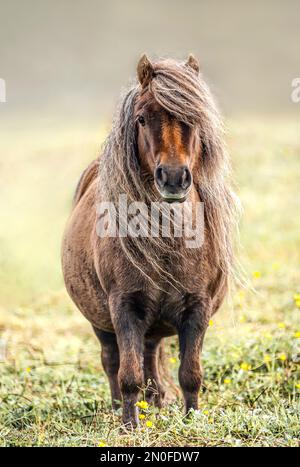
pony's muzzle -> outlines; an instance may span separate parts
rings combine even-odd
[[[192,174],[187,166],[169,166],[160,164],[156,169],[154,174],[154,178],[156,186],[163,199],[169,202],[176,201],[184,201],[187,195],[192,182]]]

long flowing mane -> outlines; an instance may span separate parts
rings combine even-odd
[[[149,84],[149,88],[155,100],[172,115],[188,125],[197,127],[202,144],[201,161],[198,172],[194,178],[194,182],[204,205],[205,227],[213,247],[211,254],[211,264],[217,267],[227,276],[232,272],[233,258],[232,238],[236,223],[237,199],[230,187],[230,167],[227,153],[223,140],[223,125],[211,94],[201,75],[197,74],[183,63],[171,60],[161,60],[154,64],[154,75]],[[99,199],[118,203],[119,195],[125,193],[129,202],[142,201],[148,204],[156,198],[152,185],[141,171],[137,152],[136,125],[134,118],[134,107],[141,88],[135,83],[126,94],[116,114],[111,131],[105,143],[99,166]],[[176,286],[162,259],[169,257],[175,258],[182,253],[177,251],[171,241],[167,242],[165,238],[152,238],[120,238],[123,251],[132,263],[153,283],[151,271],[155,272],[154,276],[163,278]]]

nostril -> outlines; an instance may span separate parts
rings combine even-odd
[[[183,189],[187,189],[191,184],[191,173],[190,171],[186,166],[183,170],[182,178],[181,183],[181,185]]]
[[[164,168],[162,167],[157,167],[155,174],[155,177],[156,181],[161,188],[162,188],[166,185],[167,181],[167,174]]]

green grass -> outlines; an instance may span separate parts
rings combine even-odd
[[[108,384],[100,364],[99,347],[89,325],[66,297],[59,272],[59,244],[62,230],[68,211],[76,174],[96,152],[99,132],[77,132],[75,140],[72,133],[63,133],[49,146],[47,135],[43,135],[34,145],[29,140],[24,149],[18,149],[17,142],[7,144],[8,154],[15,154],[8,164],[19,168],[12,176],[8,165],[3,167],[1,213],[5,222],[0,226],[1,257],[0,360],[0,446],[96,446],[100,443],[115,446],[298,446],[300,429],[299,408],[300,383],[299,364],[299,304],[294,298],[294,293],[300,293],[300,235],[300,203],[299,190],[300,168],[300,139],[299,123],[288,121],[257,122],[246,120],[229,123],[228,145],[233,156],[235,176],[244,208],[241,226],[241,249],[239,256],[256,291],[236,288],[215,318],[207,333],[203,355],[205,386],[200,396],[200,410],[189,419],[183,418],[181,398],[159,413],[152,407],[144,411],[145,418],[134,433],[125,432],[121,425],[120,414],[111,412]],[[168,350],[169,364],[175,379],[178,366],[177,340],[170,339]],[[152,427],[146,427],[146,421],[152,421]]]

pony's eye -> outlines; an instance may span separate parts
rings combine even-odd
[[[145,118],[144,117],[140,115],[139,117],[138,115],[138,122],[143,126],[145,126]]]

